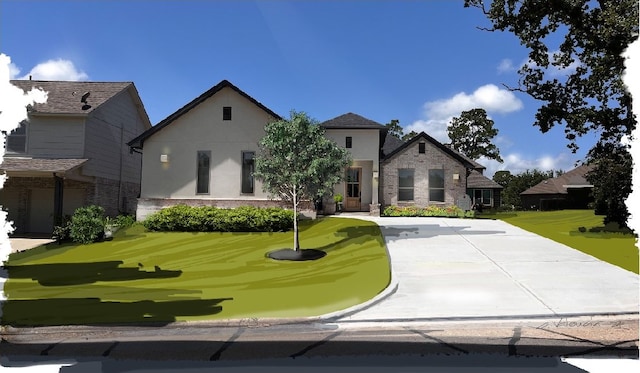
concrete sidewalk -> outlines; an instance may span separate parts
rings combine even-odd
[[[535,317],[562,317],[582,315],[631,314],[639,312],[639,282],[636,274],[604,262],[566,246],[498,220],[477,220],[437,218],[379,218],[357,216],[363,219],[374,221],[380,225],[390,253],[394,280],[397,284],[397,290],[375,305],[336,317],[337,322],[356,322],[465,319],[470,318],[489,319]]]

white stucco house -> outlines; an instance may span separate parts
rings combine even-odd
[[[128,143],[133,152],[142,153],[142,172],[141,191],[137,209],[137,219],[142,220],[155,211],[175,204],[208,205],[230,208],[245,205],[268,206],[283,205],[263,191],[261,183],[253,178],[254,159],[266,124],[281,117],[228,81],[224,80],[219,83]],[[350,152],[354,162],[345,170],[345,181],[335,186],[334,193],[344,195],[343,207],[345,211],[364,211],[379,215],[381,207],[389,205],[414,205],[425,206],[430,204],[449,205],[457,203],[469,190],[468,175],[482,167],[423,133],[406,142],[388,135],[386,126],[354,113],[347,113],[321,123],[327,137]],[[333,204],[332,199],[326,199],[324,205]]]

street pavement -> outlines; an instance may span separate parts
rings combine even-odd
[[[101,366],[114,361],[173,362],[226,362],[247,368],[248,361],[265,361],[272,359],[285,365],[293,359],[330,359],[311,363],[312,367],[344,358],[400,357],[385,364],[396,368],[417,357],[453,356],[448,365],[461,359],[477,357],[482,363],[475,360],[467,363],[494,368],[506,361],[507,366],[553,366],[565,371],[558,357],[574,356],[638,358],[638,322],[639,288],[637,275],[501,221],[434,218],[387,218],[356,216],[378,223],[384,235],[391,260],[392,278],[390,286],[372,300],[349,309],[309,319],[249,319],[191,323],[176,323],[160,326],[5,328],[0,346],[0,366],[32,362],[47,363],[72,358],[82,362],[77,371],[91,371],[86,364],[96,363]],[[550,360],[512,360],[518,357],[538,358],[554,357]],[[422,362],[427,366],[443,364],[432,360]],[[335,364],[356,364],[345,359]],[[484,361],[482,356],[501,357]]]

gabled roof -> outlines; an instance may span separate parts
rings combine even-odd
[[[421,139],[423,139],[429,142],[445,153],[447,154],[461,163],[467,168],[474,168],[474,164],[473,164],[464,157],[450,148],[444,145],[425,133],[426,132],[421,132],[387,155],[384,158],[383,162],[388,160],[397,154],[403,151],[410,146]]]
[[[567,189],[574,188],[579,188],[594,187],[586,179],[585,175],[594,168],[590,165],[582,165],[555,178],[551,178],[543,181],[519,194],[524,195],[553,194],[567,194]]]
[[[476,189],[504,189],[501,185],[481,174],[481,173],[474,169],[472,170],[467,179],[467,188]]]
[[[244,97],[277,120],[282,119],[280,116],[265,106],[231,83],[227,80],[223,80],[217,84],[163,120],[128,143],[129,146],[135,148],[142,148],[145,140],[154,134],[170,124],[183,115],[218,92],[225,88],[231,88],[239,94]]]
[[[385,126],[379,123],[356,114],[350,112],[334,118],[321,123],[321,126],[326,129],[373,129],[386,130]]]

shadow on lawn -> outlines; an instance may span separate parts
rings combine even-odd
[[[148,300],[129,302],[102,301],[98,298],[61,298],[57,299],[9,300],[3,304],[2,324],[13,326],[48,326],[71,325],[120,324],[135,324],[151,326],[164,325],[176,321],[176,316],[200,316],[217,314],[222,311],[221,302],[234,299],[232,298],[206,299],[194,299],[158,302]]]
[[[155,278],[172,278],[179,277],[183,272],[179,270],[164,270],[156,266],[153,271],[144,271],[137,267],[120,267],[123,261],[107,261],[103,262],[77,263],[61,263],[6,266],[10,278],[29,278],[36,281],[43,286],[63,286],[89,284],[99,281],[124,281]]]
[[[352,227],[343,228],[336,231],[334,235],[341,238],[339,240],[320,247],[314,247],[314,249],[323,251],[327,253],[333,250],[339,249],[352,244],[357,244],[361,245],[373,239],[381,239],[380,230],[377,226],[350,226]],[[385,244],[382,240],[381,245]]]

